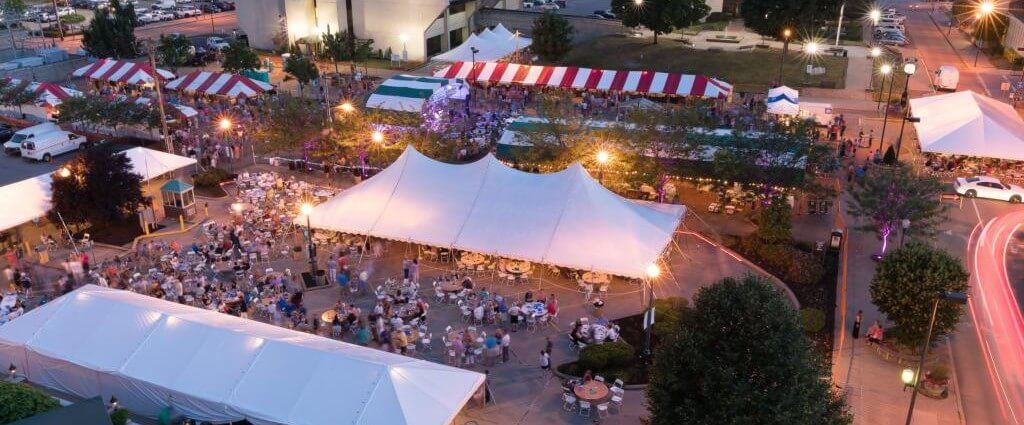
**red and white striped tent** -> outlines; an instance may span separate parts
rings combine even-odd
[[[575,67],[535,66],[521,64],[486,62],[457,62],[436,72],[434,77],[455,78],[501,84],[516,84],[530,86],[619,91],[652,94],[710,97],[715,98],[730,96],[733,85],[705,76],[647,71],[628,71],[606,70]]]
[[[52,108],[56,107],[61,104],[63,100],[67,99],[73,96],[83,96],[82,92],[72,89],[50,82],[30,83],[29,89],[34,90],[39,96],[36,101],[36,104],[43,107]]]
[[[175,74],[169,71],[151,67],[146,63],[137,63],[106,58],[73,71],[73,76],[117,83],[132,84],[151,84],[156,74],[160,80],[169,80],[175,78]]]
[[[177,110],[180,114],[186,118],[190,118],[194,117],[198,115],[198,111],[190,106],[172,103],[164,101],[167,108],[173,108],[173,110]],[[151,105],[155,102],[153,99],[146,97],[140,97],[135,100],[135,103],[146,105]]]
[[[274,89],[271,84],[235,74],[222,73],[203,71],[194,71],[165,85],[167,89],[188,92],[196,92],[208,95],[220,95],[233,97],[242,96],[253,96]]]

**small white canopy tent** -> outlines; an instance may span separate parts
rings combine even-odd
[[[315,207],[309,218],[312,227],[441,247],[447,247],[629,277],[643,277],[648,266],[657,260],[671,240],[685,210],[685,206],[634,201],[620,197],[600,185],[578,163],[556,173],[537,175],[512,169],[490,155],[472,164],[455,165],[434,161],[409,147],[394,163],[379,174]],[[295,221],[305,223],[306,217],[297,217]]]
[[[84,398],[116,396],[122,405],[140,414],[154,418],[168,405],[190,417],[216,423],[247,420],[255,424],[402,424],[448,425],[485,380],[483,374],[354,345],[212,311],[200,309],[129,292],[87,285],[0,327],[0,364],[12,364],[32,383]]]
[[[441,78],[406,75],[397,75],[382,82],[369,97],[366,104],[368,108],[409,112],[422,112],[425,103],[442,99],[448,95],[449,80]]]
[[[1024,161],[1024,121],[1010,105],[971,91],[961,91],[947,94],[911,99],[910,104],[912,115],[921,119],[914,124],[923,151],[945,154],[985,157]]]
[[[455,48],[432,58],[434,60],[448,62],[470,62],[474,60],[478,62],[486,62],[495,61],[515,53],[517,46],[516,36],[499,24],[494,30],[486,29],[477,34],[471,34],[467,40]],[[531,39],[519,36],[518,48],[522,49],[533,44]],[[479,51],[474,55],[471,48],[475,48]]]
[[[772,114],[783,115],[796,115],[800,112],[799,103],[799,91],[785,86],[779,86],[768,91],[768,95],[766,100],[767,106],[767,111]]]
[[[12,228],[45,215],[51,209],[51,190],[52,174],[48,173],[0,187],[0,199],[18,199],[17,203],[13,204],[0,215],[0,231]],[[196,159],[176,155],[141,147],[135,147],[122,152],[130,161],[134,172],[142,176],[144,182],[172,171],[196,164]]]

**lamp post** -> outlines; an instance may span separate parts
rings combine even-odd
[[[599,183],[603,184],[603,171],[605,164],[607,164],[610,159],[610,154],[604,150],[600,150],[596,156],[597,161],[599,165],[598,173]]]
[[[968,298],[964,292],[945,291],[937,294],[933,302],[933,306],[927,334],[924,342],[922,346],[916,371],[911,378],[913,390],[907,416],[906,425],[911,425],[917,394],[917,387],[920,381],[920,376],[926,354],[931,338],[936,318],[938,306],[940,301],[948,301],[966,305]],[[907,372],[905,369],[904,374],[904,382],[907,383]]]
[[[316,252],[314,243],[312,237],[312,233],[310,217],[313,210],[313,206],[308,202],[301,204],[300,211],[301,213],[307,217],[307,229],[308,251],[310,266],[311,279],[315,287],[317,283],[317,275]]]
[[[916,71],[916,65],[913,63],[908,63],[904,65],[904,72],[906,75],[906,82],[901,99],[907,99],[907,104],[901,124],[899,133],[895,149],[895,158],[898,162],[900,152],[905,124],[910,117],[909,112],[909,102],[908,93],[909,79]]]
[[[875,69],[877,64],[877,59],[881,54],[881,48],[876,46],[871,48],[870,53],[872,64],[872,69]],[[873,91],[874,81],[873,78],[869,80],[869,85],[868,89]],[[877,106],[876,109],[877,111]]]
[[[911,224],[911,220],[905,218],[901,220],[901,231],[900,246],[901,248],[904,244],[905,236],[907,231],[908,231]]]
[[[651,337],[654,320],[655,312],[653,304],[653,281],[660,275],[661,271],[657,265],[652,263],[647,266],[645,284],[647,291],[647,300],[644,318],[645,342],[644,355],[651,355]]]
[[[471,81],[475,81],[475,75],[476,77],[475,68],[475,56],[479,51],[480,50],[475,47],[470,46],[471,54],[471,61],[472,59],[471,65],[472,65],[469,77],[470,82]]]
[[[780,53],[780,59],[778,79],[780,87],[783,85],[783,68],[786,52],[787,54],[789,40],[792,34],[792,29],[787,28],[782,31],[783,43],[783,47]]]
[[[878,101],[876,107],[876,111],[880,109],[880,105],[882,102],[882,96],[885,92],[885,85],[886,77],[889,76],[892,71],[892,66],[889,64],[884,64],[879,67],[879,72],[882,76],[882,79],[880,87],[880,92],[878,97]]]
[[[889,101],[890,101],[895,78],[895,74],[893,73],[890,78],[889,86],[887,95],[885,97],[886,109],[884,110],[883,121],[883,126],[881,134],[879,140],[881,148],[884,143],[884,138],[887,127],[887,118],[889,110]]]
[[[805,43],[804,48],[804,52],[807,57],[807,59],[804,71],[804,81],[806,84],[806,77],[808,74],[806,66],[810,66],[810,64],[812,57],[818,54],[820,46],[817,42],[812,42]]]
[[[872,22],[873,26],[877,26],[881,17],[881,12],[877,9],[873,9],[869,11],[869,17]]]
[[[978,5],[978,11],[975,15],[974,43],[976,48],[976,54],[974,60],[974,66],[976,69],[981,48],[977,41],[977,35],[984,18],[987,18],[995,9],[995,5],[990,1],[984,1]]]

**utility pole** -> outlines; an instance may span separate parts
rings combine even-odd
[[[173,144],[169,136],[169,131],[166,118],[165,107],[163,98],[159,72],[157,70],[154,52],[155,48],[150,44],[149,53],[150,65],[152,69],[157,99],[159,107],[162,136],[165,145],[166,153],[174,154]]]
[[[52,3],[57,21],[58,32],[60,40],[64,42],[64,34],[62,26],[61,17],[57,5],[57,0],[52,0]]]

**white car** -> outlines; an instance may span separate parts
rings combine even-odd
[[[175,9],[173,13],[176,18],[193,17],[202,15],[202,12],[194,7],[188,6],[183,7],[179,7]]]
[[[140,24],[148,24],[156,22],[160,20],[154,13],[147,12],[143,13],[137,14],[137,18]]]
[[[955,181],[954,186],[957,193],[970,198],[976,197],[1008,201],[1012,203],[1020,203],[1024,198],[1024,188],[1016,185],[1003,184],[998,179],[985,176],[974,176],[976,177],[959,178]]]
[[[157,19],[159,21],[170,21],[175,19],[175,15],[169,12],[163,11],[155,11],[157,12],[153,12],[153,14]]]
[[[59,7],[55,10],[57,11],[57,15],[60,17],[71,15],[75,13],[75,10],[71,7]]]
[[[220,37],[208,37],[206,44],[209,49],[213,51],[220,51],[225,48],[229,47],[229,43]]]

